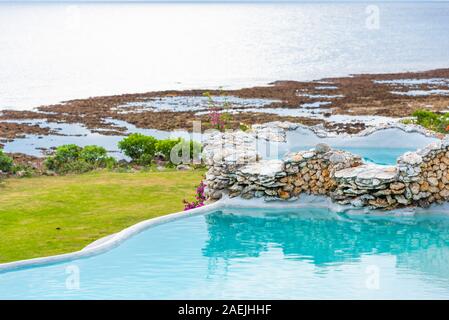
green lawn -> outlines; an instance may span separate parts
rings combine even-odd
[[[182,199],[192,199],[196,188],[205,171],[188,171],[121,173],[104,171],[79,175],[55,177],[15,178],[4,180],[0,186],[0,263],[18,260],[64,253],[79,250],[93,241],[105,236],[119,231],[142,220],[183,210]]]

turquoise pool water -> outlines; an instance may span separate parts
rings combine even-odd
[[[262,140],[258,145],[258,150],[264,159],[278,159],[283,157],[286,153],[312,149],[319,143],[325,143],[335,149],[344,150],[361,156],[365,162],[375,163],[381,165],[393,165],[397,163],[397,158],[406,152],[422,148],[439,139],[428,137],[416,132],[405,132],[399,129],[395,128],[380,130],[365,136],[341,136],[319,137],[309,129],[303,128],[299,128],[295,130],[287,131],[286,138],[287,142],[283,143],[268,143]]]
[[[376,148],[370,147],[366,148],[360,147],[341,147],[340,149],[350,152],[354,154],[360,155],[365,162],[373,163],[383,165],[395,165],[397,162],[397,158],[406,152],[413,151],[417,150],[413,148]]]
[[[335,298],[449,298],[449,217],[439,213],[397,217],[337,214],[324,209],[228,209],[182,219],[149,229],[135,236],[109,252],[92,257],[59,264],[4,273],[0,274],[0,299],[115,299],[204,299],[227,298],[246,299]]]

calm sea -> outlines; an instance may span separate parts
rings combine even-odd
[[[0,4],[0,108],[27,108],[68,99],[100,95],[139,92],[162,89],[233,87],[251,86],[281,79],[306,80],[365,72],[388,72],[422,70],[449,66],[449,3],[384,3],[376,4],[322,3],[281,4],[11,4]]]

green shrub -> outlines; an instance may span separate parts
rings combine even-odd
[[[111,163],[110,162],[114,163],[115,159],[109,156],[108,155],[106,149],[102,147],[94,145],[88,145],[90,146],[86,146],[81,150],[79,154],[79,158],[87,162],[88,163],[99,166],[106,166]]]
[[[27,165],[17,164],[19,165],[14,165],[11,172],[15,175],[22,177],[31,177],[36,174],[36,170],[32,167]]]
[[[11,172],[13,168],[13,162],[12,158],[11,158],[5,154],[4,154],[3,150],[0,150],[0,171],[5,172]]]
[[[115,159],[107,155],[107,151],[102,147],[93,145],[82,148],[73,144],[63,145],[57,148],[54,155],[47,158],[44,163],[47,168],[61,174],[72,173],[84,173],[98,168],[113,167],[116,163]]]
[[[412,116],[416,118],[415,124],[416,123],[422,126],[431,130],[443,133],[447,133],[449,130],[449,114],[446,113],[442,114],[438,114],[431,111],[421,109],[416,111],[412,113]]]
[[[59,167],[57,171],[59,174],[78,173],[83,173],[91,171],[97,168],[96,166],[81,159],[76,160],[68,162],[63,164]]]
[[[170,159],[171,163],[174,160],[178,165],[180,161],[184,163],[193,161],[194,160],[194,156],[199,156],[194,154],[196,150],[199,153],[201,153],[202,148],[201,144],[192,140],[188,140],[180,139],[178,143],[176,145],[176,149],[174,152],[178,151],[177,154],[177,159]],[[183,150],[188,150],[188,154],[183,154]],[[188,159],[184,159],[183,157],[188,157]]]
[[[81,152],[82,148],[74,144],[66,144],[68,145],[63,145],[56,148],[54,155],[47,158],[44,163],[47,168],[54,171],[58,172],[64,165],[70,162],[77,161]]]
[[[150,165],[156,154],[161,153],[168,162],[168,165],[173,165],[172,160],[180,160],[182,155],[182,150],[189,150],[187,155],[191,161],[197,149],[200,154],[202,148],[200,143],[186,140],[179,138],[163,139],[159,140],[151,136],[145,136],[141,134],[132,134],[119,142],[119,147],[125,155],[131,158],[135,162],[142,165]],[[171,159],[172,152],[178,151],[177,152],[178,159]],[[174,151],[173,148],[177,148]]]
[[[69,162],[75,161],[79,159],[80,151],[81,153],[82,148],[74,144],[66,144],[68,145],[64,145],[57,147],[54,155],[52,164],[56,166],[56,167],[62,164]]]
[[[151,136],[146,136],[139,133],[135,133],[130,135],[119,142],[118,147],[125,155],[129,157],[134,161],[140,164],[149,164],[153,158],[155,154],[156,150],[156,145],[157,139]]]

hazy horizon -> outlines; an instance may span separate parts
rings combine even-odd
[[[102,2],[106,3],[111,2],[121,2],[125,3],[130,2],[130,3],[135,2],[162,3],[230,3],[277,3],[275,2],[284,3],[290,2],[293,3],[311,3],[315,2],[320,3],[338,2],[345,3],[349,2],[362,3],[370,3],[377,2],[381,3],[396,2],[441,2],[449,2],[449,0],[61,0],[0,0],[0,2],[48,2],[63,3],[74,2],[95,3]]]

